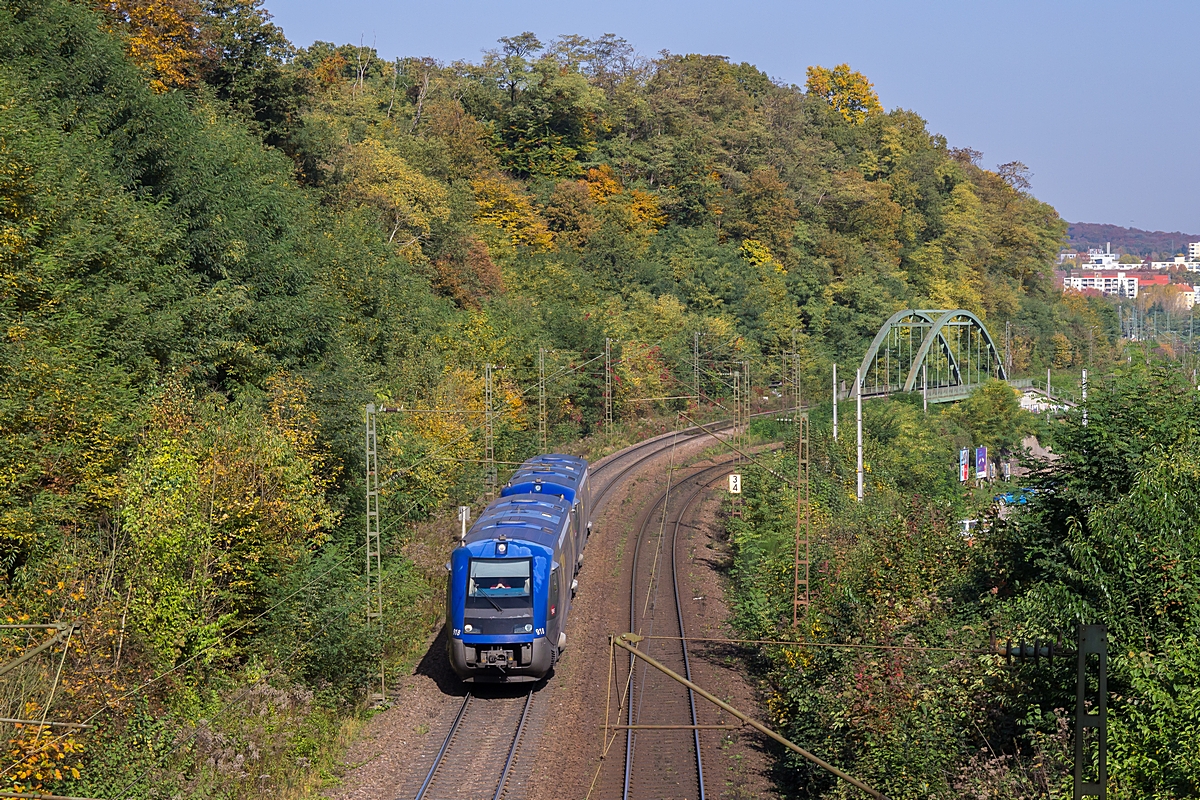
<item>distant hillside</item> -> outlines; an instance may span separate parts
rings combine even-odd
[[[1184,252],[1189,241],[1200,241],[1200,235],[1177,232],[1150,231],[1108,224],[1086,223],[1070,223],[1068,231],[1069,247],[1082,252],[1091,247],[1104,247],[1110,242],[1113,251],[1142,256],[1164,256]]]

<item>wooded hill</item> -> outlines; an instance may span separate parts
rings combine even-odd
[[[1110,245],[1113,252],[1170,260],[1174,255],[1185,253],[1189,242],[1200,241],[1200,236],[1178,232],[1151,231],[1108,224],[1086,223],[1070,223],[1068,230],[1068,246],[1080,252],[1085,252],[1090,248],[1104,249]]]
[[[765,382],[795,341],[812,386],[823,386],[830,360],[856,361],[880,323],[899,307],[968,307],[992,324],[1017,323],[1017,369],[1037,369],[1095,326],[1112,334],[1115,320],[1100,299],[1063,300],[1047,278],[1066,229],[1054,210],[929,130],[913,111],[884,111],[865,77],[845,67],[811,69],[806,88],[778,85],[751,65],[699,54],[642,58],[622,39],[507,37],[478,63],[442,64],[416,57],[385,61],[369,48],[319,43],[297,50],[253,0],[112,2],[98,9],[64,0],[0,1],[0,506],[0,609],[12,622],[78,621],[61,676],[42,658],[5,684],[1,716],[94,720],[95,734],[17,731],[1,776],[14,787],[113,797],[135,779],[189,795],[252,796],[257,789],[240,779],[250,719],[269,719],[279,733],[257,756],[283,773],[325,749],[378,663],[380,645],[398,670],[438,617],[438,585],[405,551],[410,522],[479,494],[478,417],[446,414],[391,420],[383,431],[390,612],[384,644],[364,626],[360,561],[363,404],[382,401],[448,409],[480,409],[484,363],[499,364],[497,458],[518,461],[536,450],[536,354],[549,351],[551,441],[563,447],[596,430],[603,380],[593,362],[608,337],[618,341],[616,416],[629,421],[652,410],[629,400],[685,393],[695,332],[707,360],[753,359]],[[42,634],[5,632],[2,655],[15,657]],[[719,379],[706,373],[705,394],[721,395]]]

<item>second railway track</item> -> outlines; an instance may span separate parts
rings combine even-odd
[[[707,794],[696,699],[691,691],[657,671],[631,662],[624,671],[622,685],[629,687],[622,714],[624,759],[612,759],[604,797],[620,795],[623,800],[704,800]],[[677,555],[679,534],[697,498],[717,479],[729,471],[733,458],[711,466],[692,470],[658,496],[641,518],[629,585],[630,630],[644,635],[670,637],[666,639],[644,640],[642,647],[680,674],[691,677]],[[618,764],[623,768],[620,776],[610,773]]]

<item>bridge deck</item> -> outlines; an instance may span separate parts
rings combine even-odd
[[[926,390],[929,403],[936,403],[954,402],[968,398],[983,383],[974,383],[958,386],[931,387]],[[1046,389],[1034,385],[1033,380],[1029,378],[1009,379],[1007,383],[1015,389],[1029,390],[1046,396]],[[890,396],[901,392],[863,392],[863,399],[870,399]],[[1075,407],[1076,403],[1069,399],[1050,395],[1049,399],[1057,403],[1070,407]],[[853,400],[853,392],[850,388],[840,400]],[[913,393],[920,394],[919,389]]]

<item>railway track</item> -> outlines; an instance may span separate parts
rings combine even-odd
[[[530,689],[516,696],[482,696],[474,691],[467,694],[421,787],[415,795],[415,800],[500,800],[505,794],[514,763],[518,755],[534,697],[534,691]]]
[[[640,798],[706,800],[704,767],[694,692],[642,664],[635,664],[631,656],[628,670],[633,672],[625,712],[626,729],[624,767],[621,779],[621,797],[625,800]],[[659,496],[642,519],[634,550],[630,584],[630,631],[672,639],[646,640],[641,646],[676,671],[692,679],[679,583],[677,551],[680,530],[696,499],[719,478],[728,472],[733,459],[694,471]]]
[[[594,469],[595,472],[603,472],[606,477],[602,488],[595,493],[594,509],[599,510],[602,499],[606,497],[611,489],[617,487],[628,473],[649,459],[688,441],[728,430],[736,424],[728,419],[705,425],[706,430],[696,427],[689,428],[675,433],[664,434],[634,445],[600,460]],[[638,458],[629,458],[637,454]]]

